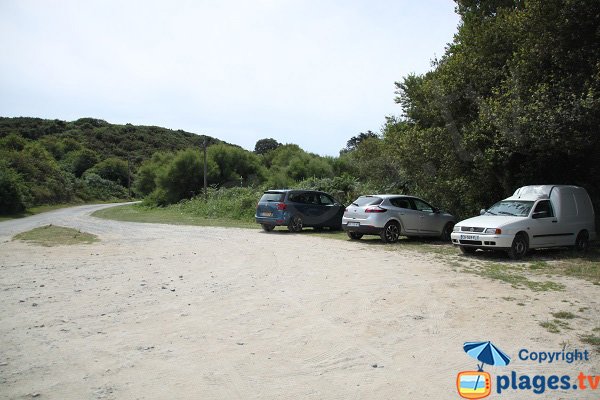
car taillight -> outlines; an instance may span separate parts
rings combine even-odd
[[[287,207],[288,206],[284,203],[277,203],[276,208],[277,206],[277,210],[285,210]]]
[[[378,206],[372,206],[367,208],[366,207],[365,213],[382,213],[387,211],[387,210]]]

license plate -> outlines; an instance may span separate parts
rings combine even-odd
[[[479,240],[479,236],[477,235],[461,235],[460,240],[473,240],[477,241]]]
[[[272,212],[263,212],[262,211],[261,216],[266,217],[270,217],[272,216]]]
[[[360,225],[360,223],[358,222],[348,222],[348,227],[359,227]]]

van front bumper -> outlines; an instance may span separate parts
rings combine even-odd
[[[512,245],[514,239],[514,235],[478,234],[477,233],[453,232],[451,235],[452,244],[456,246],[463,246],[476,248],[493,250],[494,249],[509,249]]]

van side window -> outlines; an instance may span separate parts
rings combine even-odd
[[[534,214],[539,213],[541,213],[538,218],[543,218],[554,217],[554,213],[551,204],[549,200],[541,200],[536,206],[534,210]]]

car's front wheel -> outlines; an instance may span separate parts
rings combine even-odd
[[[442,241],[447,242],[451,241],[451,233],[453,232],[454,224],[455,223],[449,222],[444,226],[440,239]]]
[[[293,216],[290,220],[288,226],[288,230],[291,232],[301,232],[303,227],[303,222],[301,217],[299,216]]]
[[[363,236],[363,234],[355,232],[347,232],[347,236],[352,240],[360,240]]]
[[[508,251],[508,255],[511,259],[516,260],[523,258],[527,254],[528,250],[528,241],[524,234],[521,233],[516,235],[514,239],[510,249]]]
[[[394,221],[389,221],[385,226],[383,230],[380,235],[381,238],[384,243],[394,243],[398,241],[400,234],[400,227],[398,223]]]

